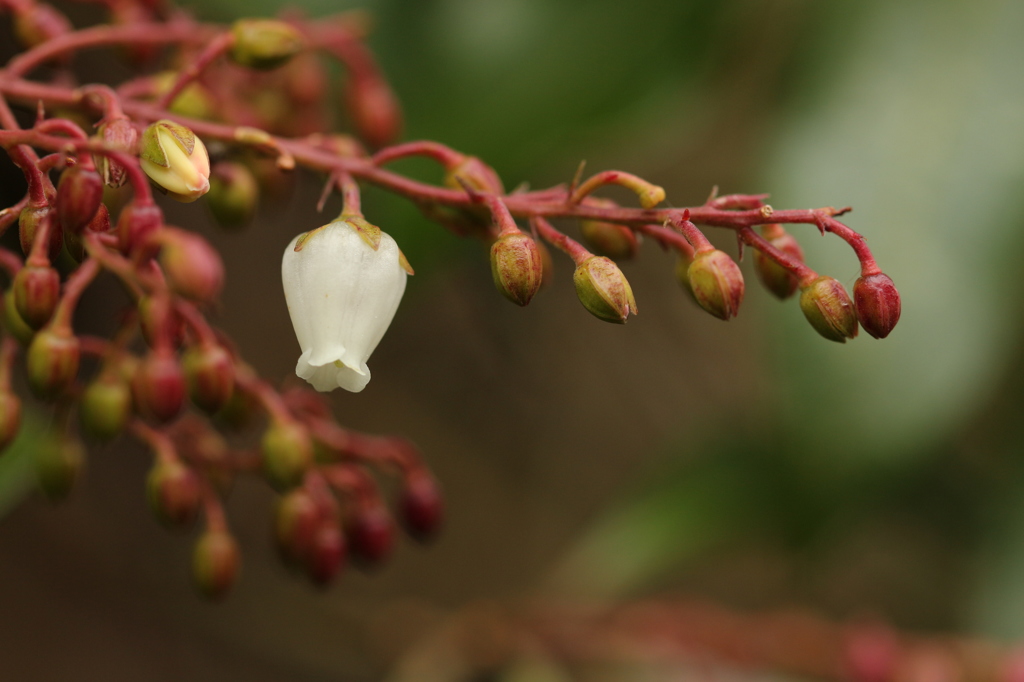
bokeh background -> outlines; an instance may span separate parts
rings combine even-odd
[[[311,16],[359,6],[375,15],[374,47],[405,106],[408,139],[434,138],[490,161],[511,188],[523,180],[536,187],[569,180],[578,162],[633,171],[665,187],[674,206],[700,204],[715,184],[725,192],[771,192],[774,207],[855,206],[848,223],[864,235],[903,295],[903,318],[890,338],[835,345],[816,336],[793,301],[780,303],[761,290],[746,259],[747,297],[740,317],[727,325],[699,311],[672,278],[673,259],[648,243],[638,261],[624,265],[642,312],[621,328],[587,315],[574,297],[569,260],[556,261],[557,282],[520,310],[494,292],[484,246],[460,241],[425,220],[404,200],[369,190],[366,215],[397,238],[417,270],[391,330],[371,360],[374,379],[363,394],[332,397],[340,421],[361,430],[404,434],[418,442],[445,489],[449,523],[429,548],[403,541],[390,564],[367,576],[351,568],[334,588],[322,592],[292,578],[275,560],[269,529],[272,494],[256,483],[237,487],[228,508],[245,553],[242,579],[227,602],[212,606],[193,596],[189,579],[190,537],[165,534],[149,516],[142,489],[148,458],[126,439],[92,453],[87,476],[70,500],[55,509],[30,491],[29,446],[0,458],[0,658],[10,680],[359,680],[432,678],[409,661],[431,659],[436,634],[453,615],[488,604],[542,599],[596,602],[692,595],[745,611],[801,606],[838,620],[871,614],[913,631],[972,633],[1005,642],[1024,637],[1024,366],[1020,267],[1024,164],[1024,3],[1012,0],[390,0],[363,2],[306,0]],[[219,232],[198,205],[167,207],[173,221],[198,228],[223,250],[228,274],[220,320],[268,377],[290,376],[297,353],[278,280],[280,251],[293,235],[324,221],[314,210],[319,184],[308,177],[286,202],[265,205],[260,220],[243,232]],[[482,679],[678,679],[679,670],[649,670],[636,661],[631,668],[495,670]],[[810,265],[852,286],[858,263],[842,241],[796,227]],[[215,20],[278,11],[271,0],[207,0],[193,9]],[[398,166],[425,179],[438,179],[428,163]],[[731,235],[709,230],[712,241],[734,252]],[[433,679],[463,679],[440,665]]]

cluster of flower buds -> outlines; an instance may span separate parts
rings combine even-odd
[[[697,223],[730,229],[755,252],[754,266],[768,290],[783,299],[800,291],[800,306],[816,331],[837,342],[855,336],[860,325],[878,339],[888,335],[900,317],[900,297],[857,234],[835,219],[842,210],[772,211],[758,194],[714,197],[694,209],[664,208],[665,189],[627,172],[607,171],[544,190],[507,192],[499,174],[482,160],[429,140],[394,144],[403,123],[398,101],[365,44],[366,21],[355,12],[310,22],[300,18],[241,20],[229,28],[201,23],[154,0],[104,1],[112,25],[102,31],[76,31],[59,10],[34,0],[2,0],[19,42],[26,48],[0,72],[0,143],[28,182],[24,198],[0,213],[0,234],[17,224],[22,254],[0,247],[0,267],[8,282],[0,306],[0,450],[13,441],[26,408],[10,377],[21,366],[38,405],[53,405],[55,437],[36,449],[40,486],[51,499],[68,495],[87,457],[78,435],[104,442],[128,433],[148,444],[155,459],[145,487],[154,513],[165,526],[188,526],[202,519],[204,529],[195,546],[194,575],[202,594],[223,596],[239,575],[240,549],[230,531],[220,502],[236,475],[256,473],[281,493],[274,533],[282,556],[320,585],[332,581],[348,555],[368,566],[384,560],[394,543],[395,525],[374,475],[397,474],[402,484],[394,514],[414,539],[434,536],[443,518],[440,490],[413,447],[400,439],[365,436],[336,425],[318,391],[362,391],[371,377],[367,363],[396,312],[412,269],[395,240],[362,215],[359,182],[369,182],[413,200],[424,214],[457,234],[487,241],[494,285],[509,301],[525,307],[552,277],[550,244],[573,260],[575,293],[586,310],[601,320],[621,324],[638,312],[633,290],[615,261],[637,256],[644,236],[678,253],[677,277],[701,308],[724,321],[736,316],[745,292],[740,266],[699,232]],[[293,237],[282,257],[283,286],[300,353],[295,373],[314,387],[278,392],[241,360],[236,344],[207,320],[225,283],[224,267],[216,250],[196,232],[167,225],[155,199],[206,203],[217,223],[236,230],[252,219],[260,200],[286,196],[297,166],[327,175],[323,202],[337,189],[344,203],[338,219]],[[782,224],[812,224],[849,242],[862,265],[852,301],[840,283],[805,266],[800,247]],[[72,56],[80,48],[113,46],[147,72],[126,82],[70,87]],[[117,278],[128,295],[107,336],[85,335],[75,328],[78,302],[100,275]],[[414,155],[430,157],[442,166],[438,184],[423,183],[385,168],[391,160]],[[258,448],[230,448],[221,430],[259,428]],[[591,194],[609,184],[632,191],[640,207],[629,207]],[[337,60],[346,73],[340,102],[333,102],[325,57]],[[587,247],[552,226],[551,219],[576,220]],[[7,101],[37,113],[32,128],[21,130]],[[347,112],[353,136],[327,128],[340,104]]]

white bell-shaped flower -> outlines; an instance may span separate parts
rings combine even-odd
[[[389,327],[403,294],[409,269],[406,261],[394,239],[360,217],[344,216],[321,228],[298,236],[286,248],[282,263],[282,277],[287,306],[302,353],[296,367],[296,374],[310,383],[317,391],[326,392],[340,387],[353,392],[360,392],[371,378],[366,362]]]

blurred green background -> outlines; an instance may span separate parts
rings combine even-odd
[[[211,607],[189,594],[187,538],[166,536],[148,516],[142,495],[146,458],[126,441],[93,454],[89,476],[70,501],[55,510],[34,497],[9,513],[0,526],[0,650],[23,680],[382,680],[446,615],[479,601],[544,597],[598,600],[685,593],[746,610],[801,605],[839,619],[872,612],[906,629],[973,633],[1008,640],[1024,636],[1024,426],[1021,279],[1015,261],[1024,235],[1019,198],[1024,177],[1024,3],[1012,0],[393,0],[357,3],[307,0],[312,16],[362,6],[376,17],[371,43],[404,104],[408,139],[433,138],[490,161],[511,188],[523,180],[537,187],[568,180],[578,163],[629,170],[665,187],[673,206],[700,204],[716,183],[725,192],[769,192],[777,209],[853,205],[848,223],[863,234],[903,295],[903,318],[890,338],[833,345],[811,331],[793,300],[782,305],[761,290],[746,259],[748,293],[740,318],[726,325],[700,312],[673,281],[673,260],[648,243],[638,261],[624,265],[642,312],[621,329],[590,318],[574,298],[569,261],[555,261],[558,280],[521,311],[494,293],[483,247],[459,241],[423,219],[407,202],[373,190],[365,199],[367,217],[395,235],[417,270],[390,332],[370,362],[375,378],[363,394],[333,396],[339,420],[358,429],[407,434],[419,443],[447,492],[449,522],[440,540],[426,549],[405,542],[386,568],[366,577],[352,569],[326,594],[290,579],[274,559],[268,532],[271,495],[256,484],[238,487],[228,509],[246,554],[242,580],[227,603]],[[277,281],[280,250],[295,233],[317,225],[313,180],[240,235],[202,228],[224,252],[229,277],[220,320],[268,377],[290,376],[297,351]],[[857,262],[843,242],[795,226],[810,265],[853,286]],[[209,0],[193,8],[211,19],[277,11],[268,0]],[[0,459],[0,496],[24,478],[17,454]],[[196,224],[197,207],[168,207],[177,224]],[[713,242],[734,251],[730,234],[708,230]],[[437,180],[428,164],[398,167]]]

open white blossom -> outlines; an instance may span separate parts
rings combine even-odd
[[[282,260],[282,275],[285,297],[295,332],[302,352],[296,367],[296,374],[310,383],[317,391],[326,392],[340,387],[353,392],[360,392],[371,378],[366,362],[386,332],[405,290],[408,266],[394,239],[360,218],[339,218],[318,230],[298,236],[288,245]]]

